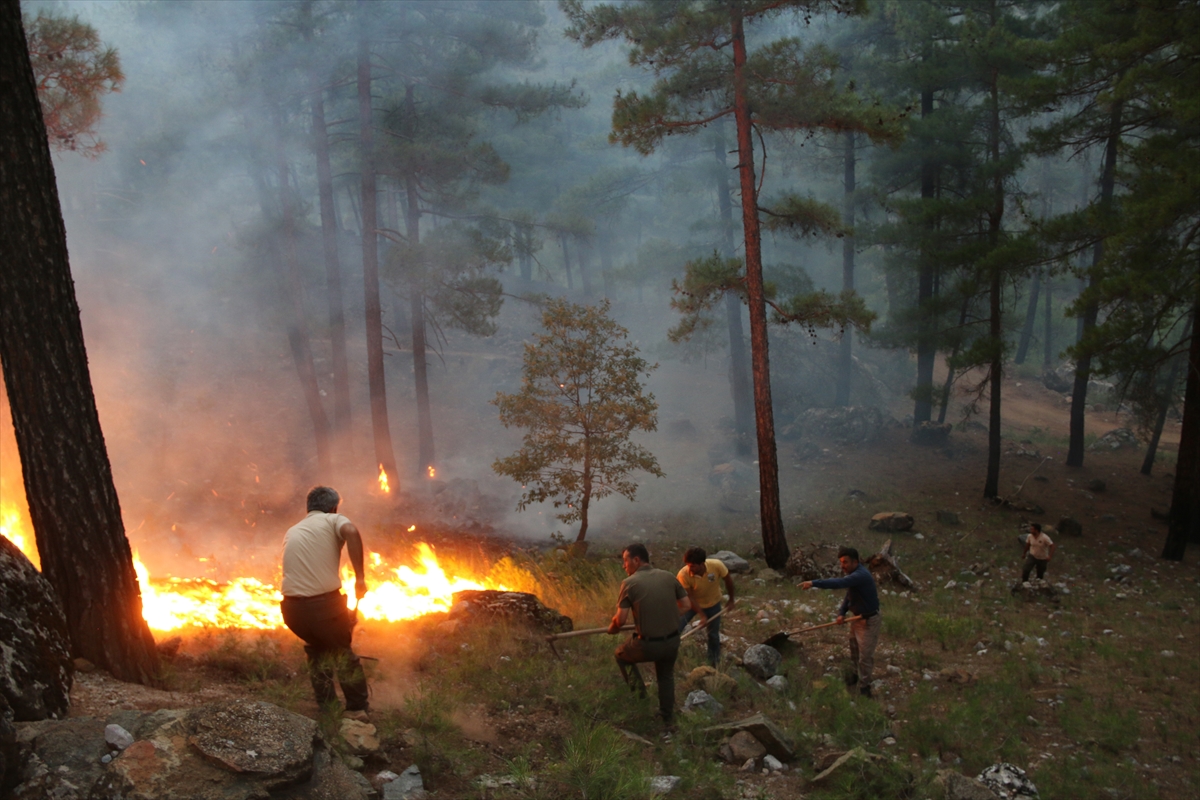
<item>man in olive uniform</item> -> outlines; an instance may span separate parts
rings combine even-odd
[[[679,615],[693,608],[684,589],[670,572],[651,567],[648,551],[642,543],[628,545],[622,553],[623,568],[628,576],[621,584],[616,611],[608,629],[609,634],[617,634],[632,613],[636,634],[618,647],[614,655],[623,676],[632,689],[645,697],[645,688],[636,664],[653,661],[655,667],[660,713],[665,725],[673,724],[675,703],[673,671],[680,644]]]

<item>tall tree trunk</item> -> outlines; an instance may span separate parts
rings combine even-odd
[[[1200,544],[1200,441],[1200,339],[1194,324],[1188,356],[1183,416],[1168,532],[1162,555],[1164,559],[1182,561],[1187,543]],[[1193,301],[1192,319],[1194,323],[1200,316],[1200,296]],[[1194,286],[1193,290],[1200,294],[1200,286]]]
[[[425,304],[419,264],[409,264],[410,285],[409,294],[414,383],[418,422],[418,472],[423,477],[433,477],[435,454],[428,380]],[[406,235],[408,239],[410,258],[416,256],[420,238],[420,202],[415,178],[409,175],[406,179]],[[408,94],[411,101],[412,86]]]
[[[573,292],[573,281],[570,264],[568,237],[567,233],[560,233],[559,238],[563,256],[564,267],[568,290]]]
[[[284,256],[284,284],[292,314],[287,327],[288,340],[306,404],[313,427],[318,461],[319,480],[327,480],[332,470],[329,422],[321,398],[319,384],[315,368],[307,322],[305,295],[296,247],[296,231],[288,175],[288,164],[283,145],[283,126],[280,109],[276,108],[273,114],[282,244]]]
[[[1044,309],[1044,353],[1043,366],[1046,371],[1052,368],[1054,355],[1052,341],[1053,341],[1052,328],[1053,319],[1052,314],[1052,291],[1053,285],[1048,273],[1044,286],[1045,296],[1043,305]]]
[[[1080,467],[1083,463],[1087,389],[1091,372],[1091,355],[1086,353],[1077,360],[1076,364],[1070,412],[1068,454],[1065,462],[1067,466]],[[1106,219],[1111,209],[1115,180],[1115,170],[1122,115],[1122,101],[1118,100],[1113,103],[1101,182],[1100,213],[1102,219]],[[1098,303],[1093,299],[1086,303],[1080,325],[1080,340],[1084,339],[1096,324],[1098,313]],[[1090,287],[1096,280],[1095,271],[1104,254],[1104,239],[1099,239],[1094,246],[1089,282]]]
[[[1041,287],[1041,273],[1037,272],[1033,277],[1030,288],[1030,294],[1017,352],[1013,361],[1017,364],[1023,364],[1026,359],[1034,328],[1037,314],[1036,315]]]
[[[931,420],[932,410],[933,378],[936,349],[934,340],[935,322],[931,306],[934,295],[934,278],[936,270],[936,254],[926,251],[927,245],[923,245],[919,258],[917,310],[918,337],[917,350],[917,368],[914,411],[914,426]],[[921,197],[927,207],[935,196],[937,166],[930,155],[921,160]],[[933,90],[925,87],[921,94],[921,118],[926,119],[933,114]],[[926,219],[925,224],[930,227],[935,224],[932,219]]]
[[[990,267],[989,332],[992,355],[989,371],[989,418],[987,471],[983,497],[990,499],[998,498],[1001,442],[1001,393],[1004,346],[1002,323],[1002,267],[993,263]],[[999,245],[1004,207],[1004,195],[1003,178],[1000,171],[1000,113],[997,70],[993,66],[990,90],[990,106],[989,144],[991,165],[993,172],[993,204],[988,213],[989,244],[994,251]]]
[[[855,222],[856,163],[855,158],[855,135],[851,130],[843,133],[844,145],[844,192],[843,225],[852,230]],[[853,364],[852,355],[853,329],[848,326],[843,330],[840,345],[835,394],[835,406],[846,406],[850,405],[850,395]],[[843,237],[843,292],[852,292],[855,288],[855,238],[851,233]]]
[[[1183,351],[1172,357],[1166,383],[1161,399],[1153,431],[1147,447],[1147,452],[1140,472],[1147,476],[1152,475],[1152,468],[1156,458],[1156,454],[1167,415],[1171,405],[1181,365],[1185,362],[1186,356]],[[1193,314],[1185,328],[1181,344],[1189,339],[1196,320]]]
[[[391,477],[397,478],[397,471],[387,408],[382,336],[382,313],[379,288],[377,194],[373,139],[370,48],[366,32],[366,1],[358,0],[358,11],[363,29],[360,33],[357,58],[357,91],[360,129],[361,171],[361,203],[365,332],[367,349],[369,391],[375,458],[380,467]]]
[[[44,577],[51,583],[66,617],[73,656],[86,658],[124,681],[152,682],[160,669],[154,640],[142,615],[142,601],[93,394],[53,166],[17,0],[0,0],[0,181],[0,298],[0,360],[11,411],[29,509]]]
[[[951,390],[955,375],[955,370],[952,364],[960,349],[960,343],[956,341],[947,362],[948,373],[942,389],[938,418],[937,421],[939,425],[945,422]],[[965,324],[970,304],[970,296],[964,296],[957,329],[962,330]]]
[[[615,285],[612,267],[612,242],[614,235],[615,220],[610,220],[606,234],[599,243],[599,249],[604,295],[606,299],[612,299],[615,293]]]
[[[734,409],[735,431],[735,451],[738,456],[749,457],[752,453],[752,433],[754,426],[754,400],[749,361],[743,331],[743,304],[740,298],[733,293],[726,293],[725,305],[730,354],[729,371],[730,386]],[[734,228],[730,185],[726,159],[726,143],[723,135],[719,135],[714,146],[714,154],[719,166],[719,178],[717,184],[718,207],[722,226],[722,255],[726,258],[733,258],[735,250],[733,234]]]
[[[590,500],[593,489],[593,479],[590,449],[585,436],[584,447],[584,453],[582,467],[582,493],[580,504],[580,528],[576,539],[577,543],[584,542],[588,529]]]
[[[592,293],[590,275],[590,266],[591,252],[590,245],[580,239],[578,243],[578,258],[577,258],[583,293],[585,297],[590,297]]]
[[[751,121],[745,69],[747,56],[742,11],[739,3],[731,6],[734,74],[734,100],[746,266],[746,284],[750,318],[751,347],[760,483],[760,518],[766,562],[774,569],[783,569],[790,554],[782,521],[778,475],[778,467],[771,393],[766,306],[762,271],[760,222],[758,214]]]

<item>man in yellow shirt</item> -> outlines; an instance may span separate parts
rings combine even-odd
[[[729,598],[727,607],[732,608],[735,601],[735,589],[729,570],[721,560],[707,558],[705,550],[699,547],[690,547],[684,555],[684,567],[677,573],[677,579],[684,589],[692,603],[692,609],[684,613],[680,620],[679,631],[683,631],[693,617],[699,616],[701,626],[707,626],[707,653],[709,664],[715,668],[719,664],[721,619],[713,619],[721,610],[722,591],[719,581],[723,581]]]

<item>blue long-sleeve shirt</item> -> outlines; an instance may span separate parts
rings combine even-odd
[[[821,589],[848,589],[839,609],[839,616],[845,616],[848,609],[854,614],[869,617],[879,612],[879,603],[876,584],[873,576],[861,561],[855,570],[841,578],[819,579],[811,582],[813,587]]]

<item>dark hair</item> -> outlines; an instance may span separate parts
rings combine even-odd
[[[1034,532],[1038,533],[1042,533],[1042,527],[1040,523],[1032,522],[1034,523],[1030,523],[1030,527],[1032,528]]]
[[[330,487],[324,486],[316,486],[309,491],[307,497],[307,512],[319,511],[326,513],[335,513],[341,500],[337,491]]]
[[[643,562],[648,564],[650,561],[649,553],[645,545],[640,543],[633,543],[624,548],[623,553],[628,553],[630,557],[640,558]]]
[[[693,546],[687,549],[684,556],[685,563],[694,564],[704,564],[707,557],[706,551],[700,547]]]
[[[844,557],[848,557],[856,562],[861,560],[857,549],[849,546],[840,546],[837,554],[839,558]]]

